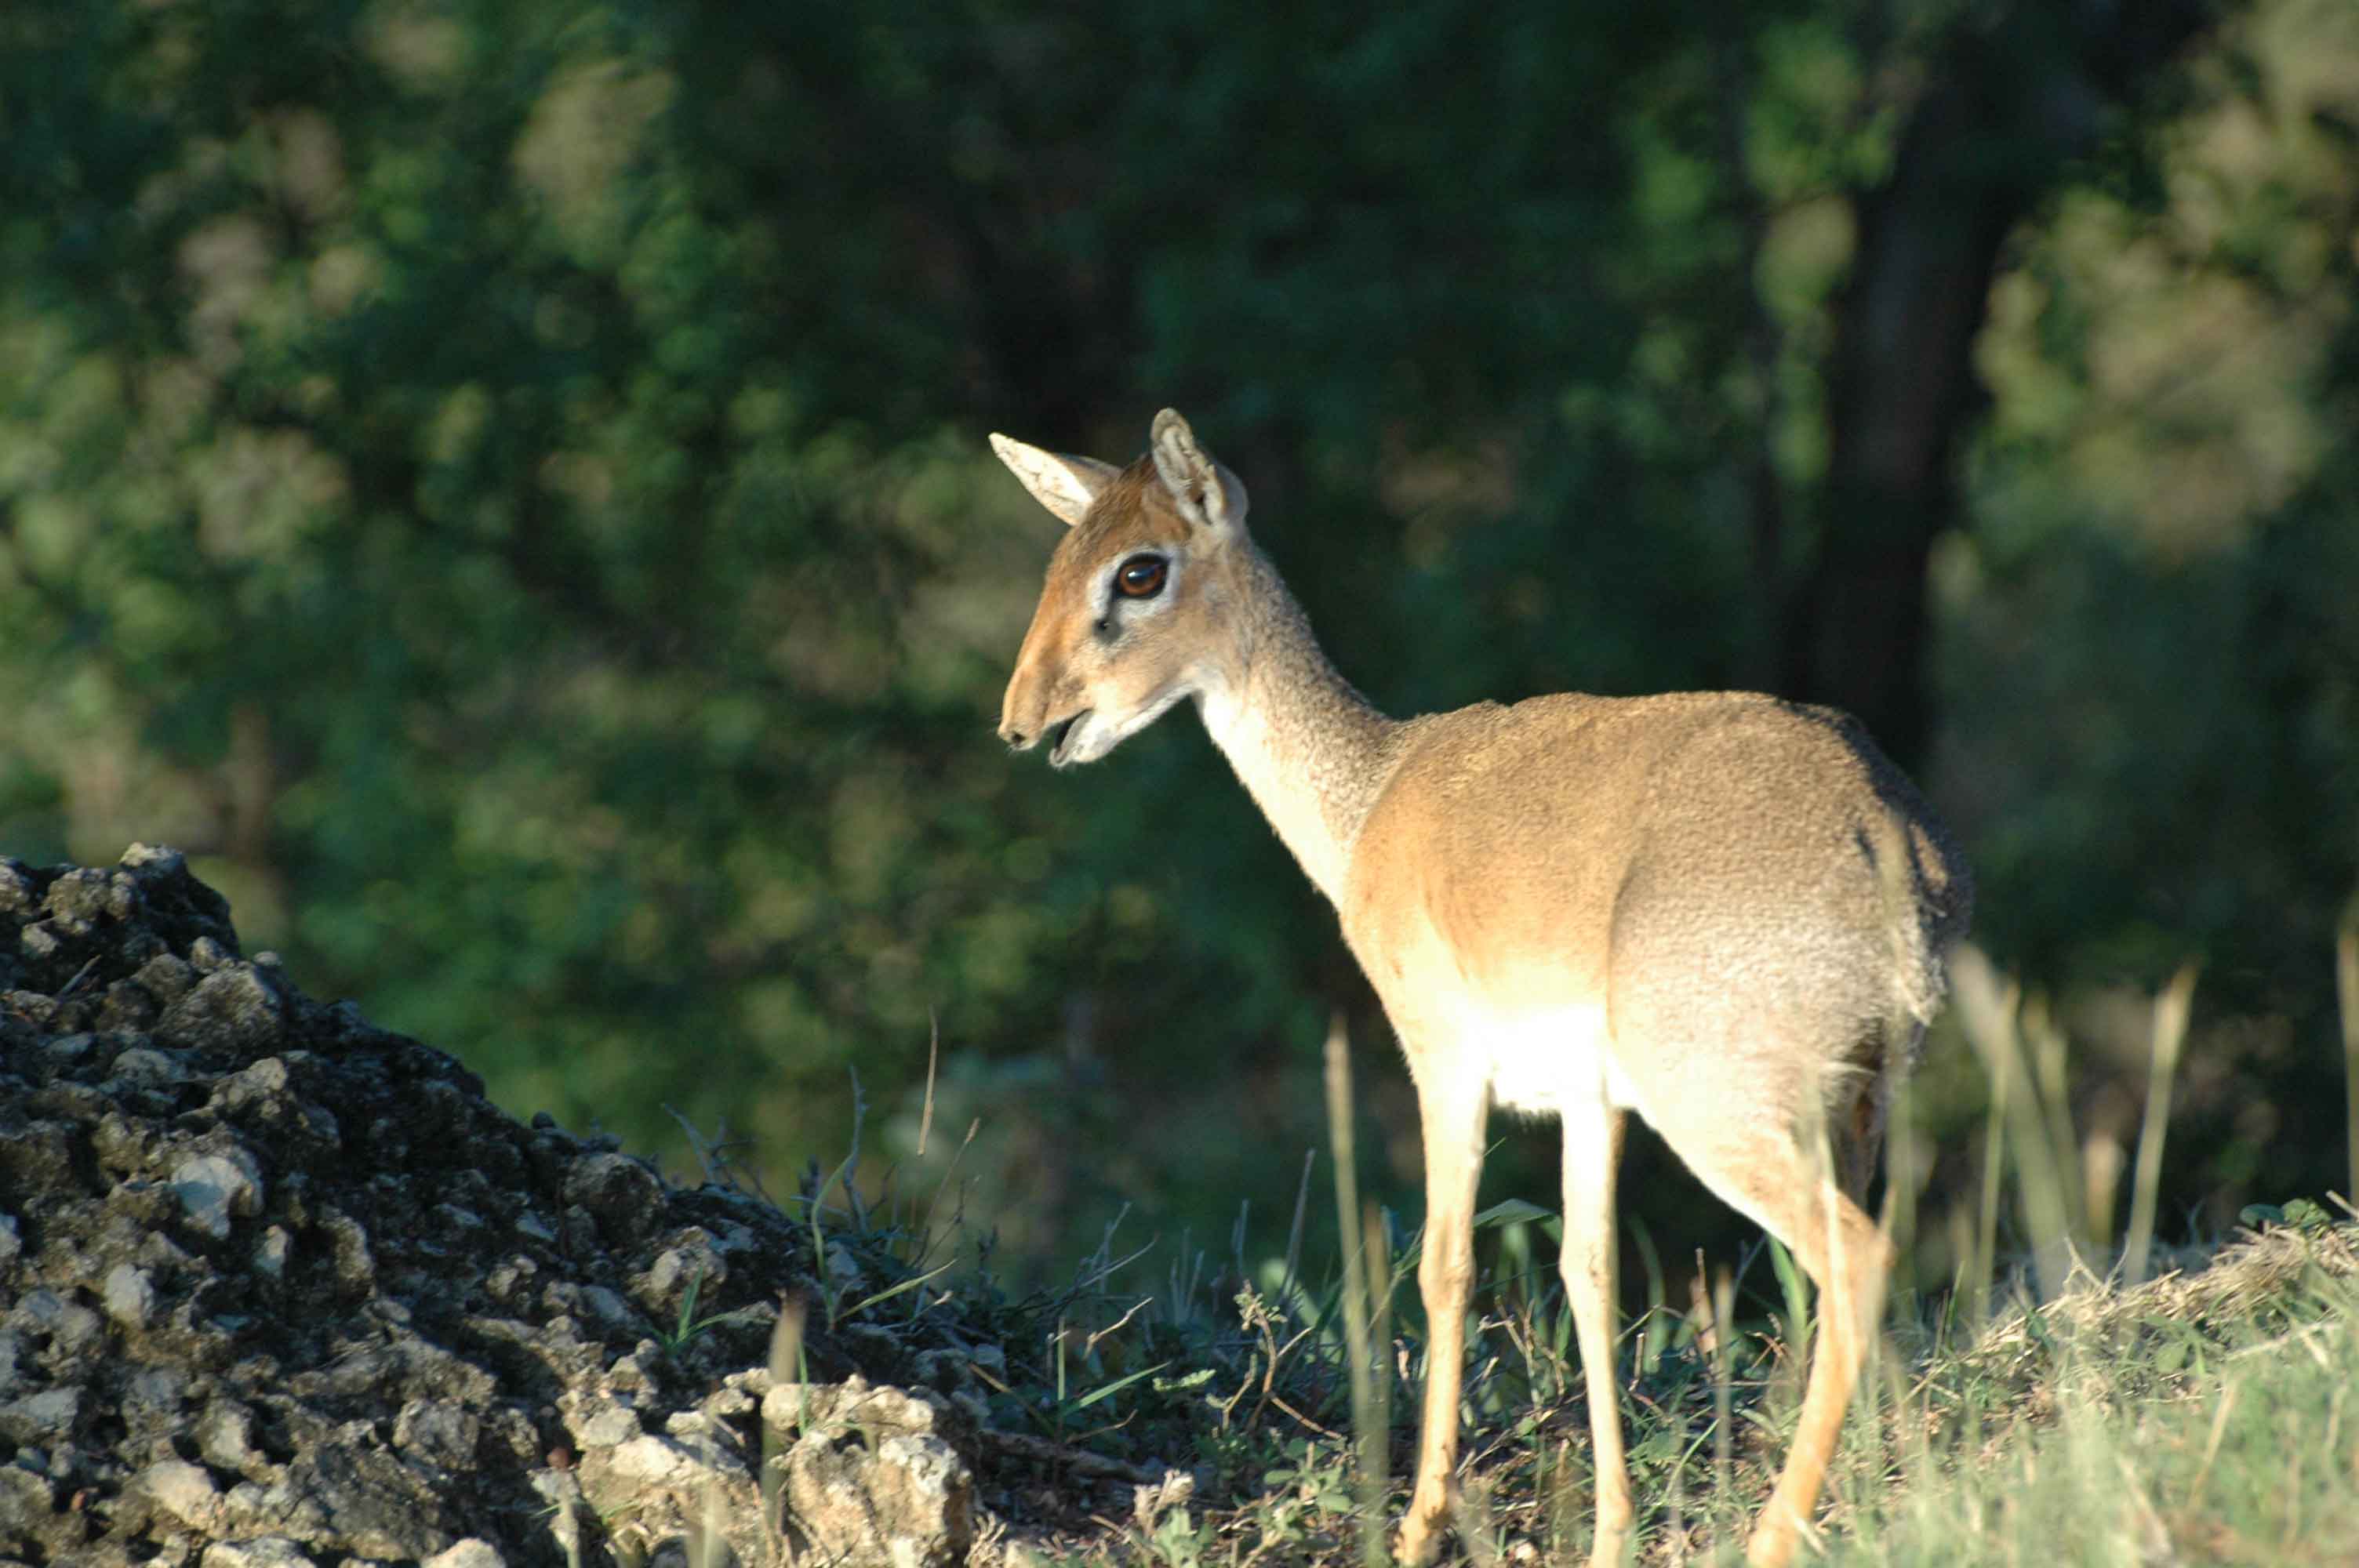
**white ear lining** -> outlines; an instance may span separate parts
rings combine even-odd
[[[989,438],[995,453],[1045,508],[1070,526],[1077,524],[1119,470],[1096,460],[1051,452],[994,432]]]
[[[1217,529],[1241,525],[1245,509],[1244,487],[1234,475],[1202,450],[1186,419],[1174,409],[1167,408],[1158,414],[1151,427],[1150,449],[1158,477],[1190,522]]]

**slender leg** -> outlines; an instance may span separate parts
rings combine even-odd
[[[1784,1568],[1814,1509],[1866,1355],[1880,1322],[1894,1251],[1888,1236],[1867,1217],[1862,1206],[1880,1152],[1885,1114],[1882,1087],[1865,1089],[1832,1139],[1833,1186],[1822,1177],[1795,1185],[1806,1195],[1814,1187],[1817,1196],[1779,1232],[1819,1288],[1821,1326],[1794,1440],[1779,1478],[1748,1542],[1747,1561],[1756,1568]],[[1819,1162],[1798,1150],[1793,1155],[1797,1178]]]
[[[1627,1114],[1598,1101],[1565,1108],[1563,1132],[1563,1238],[1560,1271],[1573,1314],[1586,1387],[1597,1481],[1593,1568],[1616,1568],[1625,1559],[1635,1518],[1618,1400],[1616,1332],[1618,1311],[1615,1181]]]
[[[1747,1544],[1747,1561],[1757,1568],[1783,1568],[1815,1507],[1831,1457],[1839,1441],[1850,1399],[1882,1310],[1884,1287],[1892,1254],[1888,1240],[1849,1197],[1828,1185],[1819,1195],[1836,1218],[1817,1227],[1822,1242],[1814,1257],[1799,1245],[1794,1248],[1820,1288],[1821,1326],[1794,1441],[1776,1487]]]
[[[1823,1153],[1807,1150],[1796,1137],[1756,1127],[1750,1137],[1730,1125],[1665,1129],[1670,1141],[1711,1188],[1785,1243],[1818,1287],[1820,1331],[1796,1433],[1779,1478],[1747,1544],[1747,1562],[1756,1568],[1784,1568],[1811,1518],[1860,1368],[1881,1316],[1884,1287],[1893,1254],[1888,1239],[1837,1183]]]
[[[1488,1109],[1487,1084],[1451,1082],[1446,1072],[1420,1076],[1419,1094],[1428,1202],[1419,1279],[1428,1327],[1427,1367],[1416,1477],[1412,1496],[1396,1546],[1396,1556],[1405,1565],[1430,1562],[1448,1518],[1458,1450],[1460,1399],[1464,1353],[1464,1328],[1473,1277],[1472,1223]]]

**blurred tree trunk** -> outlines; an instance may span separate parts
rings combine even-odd
[[[1934,83],[1910,114],[1889,178],[1860,204],[1855,265],[1839,306],[1829,383],[1830,458],[1814,545],[1785,621],[1786,691],[1851,710],[1904,765],[1921,762],[1930,730],[1922,692],[1927,636],[1927,568],[1933,539],[1958,521],[1957,448],[1981,395],[1971,360],[2005,239],[2076,160],[2096,151],[2120,107],[2224,9],[2202,0],[2131,5],[2083,0],[2067,6],[2027,2],[1951,45]]]

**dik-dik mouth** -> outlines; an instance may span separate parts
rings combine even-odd
[[[1050,728],[1049,734],[1052,748],[1049,760],[1052,767],[1061,768],[1078,760],[1069,754],[1068,748],[1093,710],[1084,709]]]

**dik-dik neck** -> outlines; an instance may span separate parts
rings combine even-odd
[[[1248,546],[1233,585],[1240,600],[1231,610],[1236,644],[1201,688],[1200,705],[1206,728],[1281,839],[1330,902],[1339,902],[1358,832],[1389,775],[1394,722],[1376,710],[1328,663],[1300,608],[1266,559]]]

